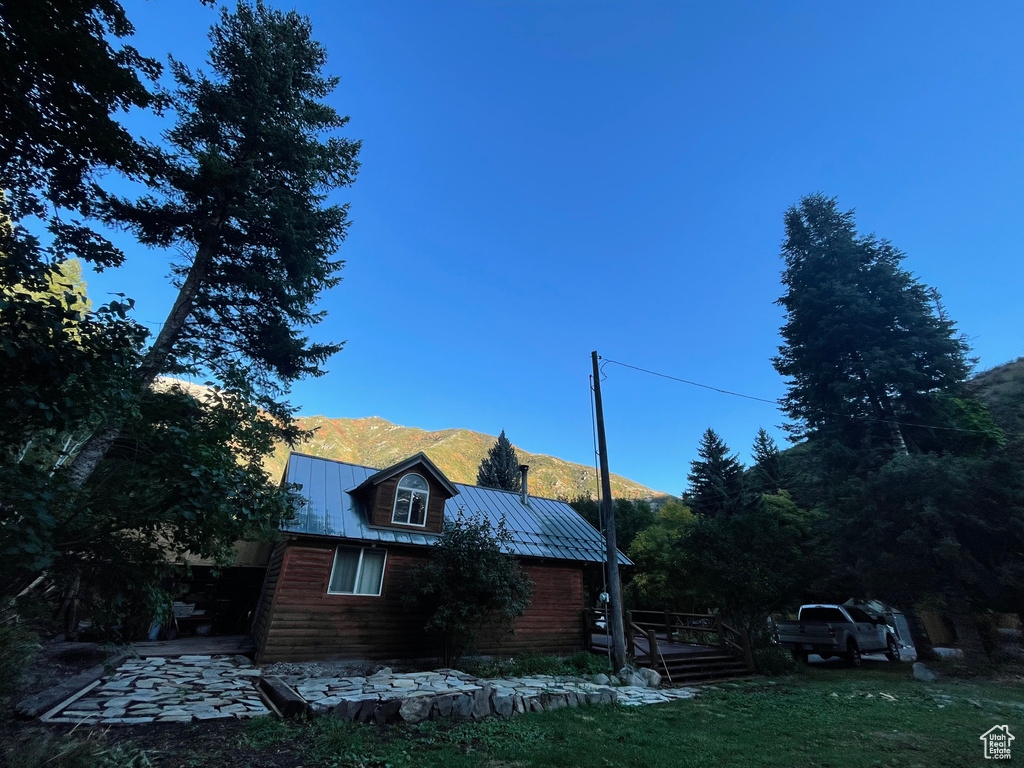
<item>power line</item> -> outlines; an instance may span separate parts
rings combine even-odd
[[[688,380],[680,378],[605,358],[602,358],[606,364],[614,364],[655,376],[690,385],[710,390],[724,394],[774,405],[778,407],[781,404],[776,400],[772,400],[748,395]]]
[[[607,364],[613,364],[654,376],[736,397],[769,404],[781,409],[781,403],[777,400],[773,400],[749,395],[673,376],[637,366],[601,357],[603,361],[602,367]],[[864,420],[887,424],[894,424],[899,426],[978,434],[990,434],[987,430],[963,428],[887,420],[878,418],[864,416]],[[827,415],[851,418],[849,414],[822,410],[814,410],[819,415]]]

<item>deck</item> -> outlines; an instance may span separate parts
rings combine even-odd
[[[251,655],[255,648],[249,637],[242,635],[229,635],[225,636],[201,637],[187,637],[164,641],[150,641],[133,643],[133,647],[140,657],[173,657],[187,655]]]
[[[677,656],[688,656],[713,655],[720,653],[721,649],[717,646],[671,642],[664,632],[656,635],[659,653],[666,659]],[[649,640],[644,636],[635,636],[634,641],[634,652],[639,662],[647,662],[650,658],[650,649]],[[592,633],[590,649],[595,653],[607,653],[610,648],[611,640],[610,636],[603,633]]]

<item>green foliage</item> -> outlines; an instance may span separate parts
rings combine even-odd
[[[774,362],[777,371],[790,379],[783,407],[801,426],[793,427],[798,434],[825,434],[850,446],[875,445],[902,452],[914,435],[896,422],[919,423],[930,394],[955,390],[968,373],[965,344],[942,309],[937,295],[899,266],[905,255],[884,240],[857,234],[852,212],[839,212],[835,199],[811,194],[785,213],[786,239],[781,252],[787,266],[782,278],[788,292],[777,301],[786,309],[786,322],[781,331],[784,342]]]
[[[693,592],[718,609],[734,615],[736,621],[748,628],[760,627],[770,613],[796,601],[823,570],[826,555],[816,530],[820,516],[797,507],[786,491],[776,494],[765,494],[751,508],[729,518],[698,517],[680,544],[684,579]]]
[[[685,610],[691,609],[694,596],[681,571],[681,542],[695,520],[692,511],[680,502],[672,500],[663,505],[658,511],[654,524],[638,534],[629,548],[629,556],[634,561],[636,568],[628,588],[632,603],[646,607]]]
[[[609,672],[609,665],[606,657],[586,652],[581,652],[567,657],[525,653],[509,659],[487,660],[475,660],[463,663],[462,667],[469,673],[484,678],[521,677],[537,675],[550,675],[557,676],[566,675],[585,676]]]
[[[93,730],[83,737],[77,734],[62,734],[47,730],[32,729],[20,733],[0,747],[0,757],[5,759],[5,764],[22,768],[153,768],[154,764],[146,751],[130,743],[118,744],[109,744],[101,731]]]
[[[627,550],[638,534],[655,522],[655,514],[652,510],[650,503],[644,500],[632,500],[619,498],[614,500],[614,510],[617,546],[623,551]],[[603,530],[598,502],[588,496],[580,495],[568,502],[573,509],[599,531]]]
[[[38,647],[38,635],[18,621],[18,617],[11,610],[4,610],[0,615],[0,698],[16,693],[24,670],[28,667]]]
[[[145,171],[147,152],[113,117],[115,112],[158,107],[162,100],[149,91],[143,81],[153,79],[160,73],[159,63],[141,56],[131,46],[113,47],[114,42],[131,36],[134,30],[117,0],[90,0],[74,3],[39,0],[35,2],[6,2],[0,9],[0,92],[4,106],[0,113],[0,188],[11,193],[9,213],[15,221],[34,215],[47,225],[54,244],[41,249],[37,240],[20,227],[0,233],[0,251],[6,255],[0,264],[0,286],[44,279],[39,272],[72,254],[101,266],[119,265],[124,256],[80,221],[56,215],[57,208],[88,215],[96,199],[94,171],[109,168],[134,176]]]
[[[313,308],[320,292],[338,284],[341,262],[332,260],[348,229],[347,205],[325,205],[330,190],[352,184],[357,173],[359,144],[331,134],[349,122],[325,102],[338,80],[321,74],[327,51],[311,37],[310,22],[299,14],[240,3],[233,14],[223,9],[220,21],[210,32],[212,74],[193,73],[176,61],[171,66],[178,87],[172,98],[178,122],[163,137],[171,150],[160,153],[159,172],[152,185],[155,194],[135,202],[107,195],[101,208],[109,222],[130,228],[143,244],[162,247],[177,246],[195,256],[173,268],[181,293],[146,364],[156,372],[208,370],[227,385],[274,393],[273,381],[323,375],[319,365],[341,345],[313,343],[297,329],[318,323],[324,315]],[[279,415],[283,411],[272,397],[259,404]]]
[[[326,55],[303,17],[242,3],[213,29],[210,76],[174,64],[176,121],[162,149],[147,147],[144,168],[153,193],[135,202],[95,189],[57,190],[54,179],[81,187],[94,164],[113,165],[130,174],[143,160],[99,153],[83,165],[25,179],[23,189],[39,187],[69,205],[79,201],[110,223],[132,229],[144,245],[177,248],[191,258],[173,268],[181,292],[159,334],[144,354],[145,331],[127,319],[130,300],[85,313],[73,282],[65,291],[55,269],[23,270],[16,263],[41,263],[46,251],[9,217],[0,220],[3,275],[0,291],[1,354],[12,364],[0,367],[3,451],[0,461],[0,589],[9,594],[41,570],[79,591],[100,623],[128,631],[134,621],[144,623],[167,597],[154,588],[170,561],[189,554],[226,561],[237,538],[265,538],[290,511],[294,499],[265,472],[261,459],[279,442],[292,444],[304,434],[293,421],[294,408],[282,400],[292,380],[322,373],[319,366],[339,345],[312,343],[302,331],[323,318],[314,307],[320,292],[337,284],[340,263],[332,258],[348,227],[346,206],[325,204],[330,191],[354,181],[359,145],[332,135],[347,122],[324,103],[337,81],[321,74]],[[71,25],[79,12],[88,18],[74,29],[75,44],[103,54],[106,32],[122,36],[132,31],[117,2],[87,4],[59,18]],[[76,140],[106,142],[118,126],[93,122],[36,149],[73,163]],[[132,84],[112,76],[105,92],[92,79],[76,87],[101,89],[92,95],[102,116],[115,107],[151,105],[142,92],[121,98],[118,89]],[[219,384],[200,394],[152,386],[158,374],[168,371],[218,379]],[[52,253],[58,260],[72,252],[96,261],[86,234],[70,232]],[[4,16],[25,35],[27,57],[50,31],[27,24],[29,16]],[[125,51],[114,54],[127,76],[148,64]],[[22,284],[11,279],[24,272],[33,279]],[[136,152],[137,146],[125,141],[123,152]],[[80,51],[66,51],[71,66]]]
[[[666,505],[660,510],[657,523],[640,534],[628,552],[638,567],[629,589],[639,604],[655,609],[692,610],[716,609],[732,615],[735,621],[748,628],[757,628],[771,612],[798,599],[824,568],[825,554],[818,531],[822,516],[798,508],[786,491],[761,495],[757,502],[725,518],[695,515],[682,505]]]
[[[743,503],[742,466],[735,455],[730,456],[728,447],[710,427],[702,436],[698,449],[698,459],[691,462],[691,470],[688,476],[689,487],[688,497],[692,510],[698,514],[717,517],[730,515],[740,509]]]
[[[403,768],[412,764],[407,743],[400,740],[383,743],[368,734],[364,726],[331,717],[314,720],[301,751],[314,765],[336,768]]]
[[[289,742],[296,737],[296,730],[292,722],[285,720],[280,720],[275,717],[258,717],[246,721],[243,732],[239,739],[239,747],[259,750]]]
[[[755,666],[759,673],[769,676],[777,676],[789,674],[798,670],[798,665],[790,650],[777,644],[763,644],[752,649],[752,654]]]
[[[743,484],[748,496],[756,497],[764,493],[775,493],[782,490],[789,490],[792,483],[787,458],[781,453],[774,440],[763,428],[759,428],[752,449],[754,464],[743,478]]]
[[[519,459],[514,448],[502,430],[495,444],[489,449],[487,457],[481,461],[477,474],[477,485],[492,488],[515,492],[521,492],[522,482]]]
[[[896,457],[864,481],[850,480],[831,503],[838,540],[843,542],[848,557],[864,577],[870,590],[898,604],[910,604],[930,595],[964,587],[977,605],[993,607],[1024,607],[1018,598],[1024,584],[1020,554],[1024,549],[1024,470],[1007,456],[988,458],[924,455]]]
[[[467,768],[513,766],[604,768],[609,765],[681,768],[720,765],[736,768],[787,768],[812,764],[865,768],[877,766],[964,766],[982,762],[979,736],[995,723],[1012,722],[1024,701],[1020,686],[977,680],[946,679],[926,685],[912,679],[908,665],[868,662],[860,669],[814,668],[777,680],[756,680],[703,689],[696,698],[650,707],[589,706],[467,723],[444,719],[376,728],[326,717],[283,727],[281,735],[291,739],[272,742],[257,752],[233,753],[234,742],[224,736],[226,730],[202,725],[179,731],[185,738],[170,738],[155,728],[148,739],[142,730],[136,738],[158,744],[163,763],[170,765],[228,765],[385,766],[427,768]],[[37,730],[55,745],[84,736],[81,728],[70,737]],[[35,768],[41,763],[11,763]]]
[[[977,374],[968,384],[969,391],[989,408],[992,417],[1001,429],[1008,435],[1024,441],[1024,372],[1024,357]]]
[[[105,419],[133,417],[135,410],[130,368],[137,360],[146,331],[127,317],[130,304],[116,301],[89,312],[82,281],[75,278],[75,263],[68,262],[41,272],[41,289],[33,291],[27,285],[0,286],[0,424],[0,594],[17,593],[30,577],[53,562],[60,519],[78,516],[88,519],[76,506],[62,469],[90,434]]]
[[[460,514],[456,519],[446,519],[443,533],[431,549],[429,562],[417,570],[413,578],[414,590],[408,599],[411,604],[426,610],[429,616],[425,628],[439,636],[442,646],[442,658],[445,666],[455,666],[484,628],[496,632],[511,632],[516,618],[525,614],[530,602],[532,584],[509,549],[512,538],[503,519],[494,527],[484,515],[470,516]]]

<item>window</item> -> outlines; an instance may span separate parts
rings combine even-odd
[[[423,477],[418,474],[411,473],[404,476],[398,484],[392,519],[392,523],[420,526],[424,526],[426,522],[426,513],[429,496],[429,486]]]
[[[875,624],[876,622],[872,617],[863,610],[853,607],[847,607],[847,612],[855,623],[864,623]]]
[[[799,621],[818,622],[827,622],[844,623],[848,620],[838,608],[820,607],[810,607],[800,609]]]
[[[381,592],[386,556],[385,549],[369,548],[339,547],[336,552],[327,593],[336,594],[349,594],[379,596]]]

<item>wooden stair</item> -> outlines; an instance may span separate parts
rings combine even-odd
[[[647,611],[628,611],[624,617],[627,651],[634,665],[653,669],[661,674],[664,684],[701,684],[750,677],[754,674],[754,666],[747,632],[730,626],[717,614],[695,614]],[[588,651],[606,653],[609,640],[600,636],[605,632],[605,617],[598,611],[584,611],[583,622]]]
[[[722,651],[707,651],[668,656],[652,664],[650,657],[636,657],[633,663],[655,669],[663,676],[663,683],[677,684],[702,684],[749,677],[753,674],[742,658]]]

